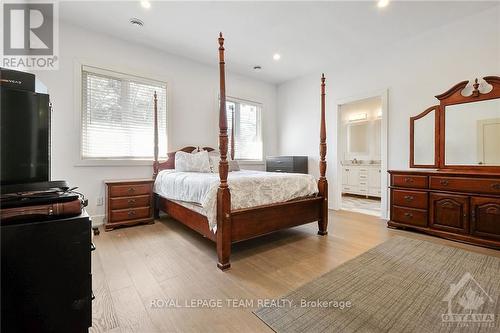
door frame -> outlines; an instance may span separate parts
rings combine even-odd
[[[388,162],[388,120],[389,116],[388,109],[388,89],[386,88],[365,93],[345,98],[339,99],[334,102],[337,111],[336,132],[336,147],[337,153],[334,159],[337,183],[333,190],[333,210],[340,210],[341,206],[342,180],[342,168],[341,163],[342,159],[341,152],[342,151],[340,134],[342,125],[341,118],[341,105],[352,103],[360,100],[379,97],[381,100],[381,161],[381,214],[380,218],[387,220],[389,215],[388,208],[389,208],[388,201],[389,194],[388,187],[388,178],[387,174]]]

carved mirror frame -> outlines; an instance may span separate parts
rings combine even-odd
[[[487,76],[482,79],[492,86],[492,88],[489,92],[483,93],[479,90],[479,86],[478,79],[475,79],[473,86],[473,90],[470,95],[464,96],[462,93],[470,81],[463,81],[457,84],[444,93],[439,95],[435,96],[440,102],[438,110],[439,118],[439,127],[436,127],[436,138],[439,142],[439,146],[435,154],[439,156],[438,161],[438,168],[445,170],[458,170],[471,169],[489,172],[500,172],[500,166],[468,165],[447,165],[445,159],[445,139],[446,135],[445,131],[446,117],[446,107],[452,105],[476,102],[500,98],[500,76]]]
[[[434,106],[430,107],[421,113],[417,115],[410,118],[410,168],[438,168],[439,164],[439,117],[440,119],[439,110],[439,104]],[[415,164],[415,154],[414,150],[415,146],[414,138],[415,132],[415,121],[425,117],[434,110],[435,121],[434,134],[435,138],[434,143],[435,144],[434,151],[434,164]]]

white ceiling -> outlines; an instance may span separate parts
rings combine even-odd
[[[116,37],[150,46],[203,63],[217,66],[217,37],[219,30],[224,33],[226,40],[226,61],[228,70],[274,83],[280,83],[293,78],[326,68],[331,69],[340,68],[363,54],[370,54],[381,48],[401,40],[449,23],[462,17],[497,6],[499,2],[401,1],[392,1],[387,8],[377,9],[376,1],[294,2],[184,2],[152,1],[150,10],[142,8],[139,1],[71,1],[60,3],[60,19],[93,30],[109,34]],[[134,27],[128,22],[131,17],[141,18],[145,24],[143,28]],[[271,56],[277,52],[281,54],[281,61],[274,61]],[[253,71],[253,65],[260,65],[263,69],[258,73]]]

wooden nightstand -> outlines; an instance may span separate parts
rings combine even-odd
[[[153,186],[154,180],[150,179],[139,179],[137,180],[127,180],[105,181],[106,187],[106,219],[105,230],[108,231],[120,226],[126,226],[143,223],[154,223],[153,212]]]

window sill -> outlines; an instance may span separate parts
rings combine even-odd
[[[76,167],[123,167],[144,166],[148,166],[152,167],[154,161],[150,160],[122,160],[116,159],[118,160],[108,159],[91,159],[87,160],[79,160],[73,165]]]
[[[235,160],[241,165],[263,165],[266,163],[262,160]]]

